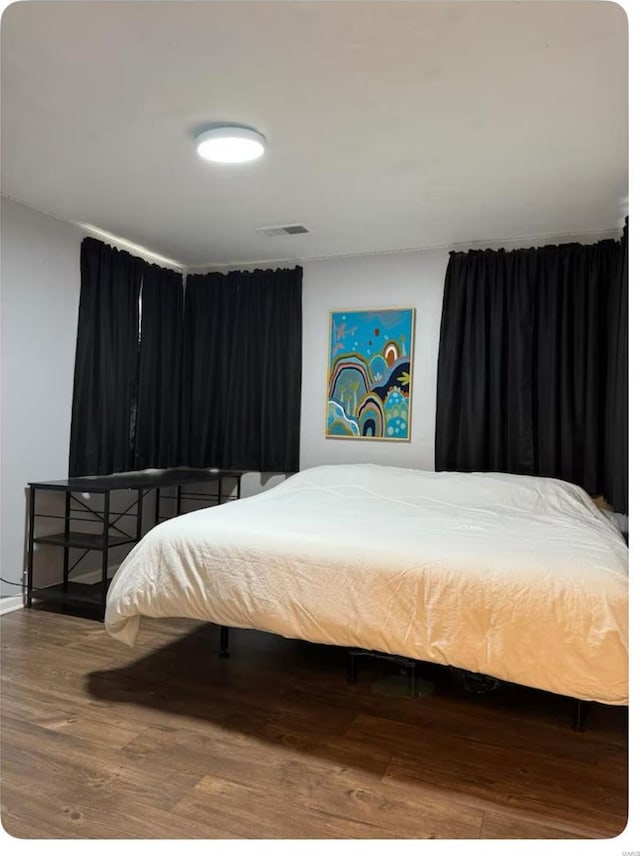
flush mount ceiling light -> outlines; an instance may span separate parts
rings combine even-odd
[[[233,124],[218,124],[201,131],[195,137],[198,154],[206,160],[223,163],[240,163],[255,160],[263,155],[266,144],[266,138],[255,129],[248,126]]]

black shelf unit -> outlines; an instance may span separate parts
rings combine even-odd
[[[58,584],[37,589],[36,596],[39,600],[66,606],[73,606],[85,609],[91,608],[93,612],[98,611],[102,614],[103,608],[103,586],[102,582],[92,584],[69,581],[66,585]],[[107,590],[111,580],[107,580]]]
[[[149,492],[155,492],[155,524],[170,518],[160,515],[160,499],[172,499],[175,503],[173,517],[183,513],[183,499],[195,499],[212,504],[219,504],[232,496],[222,494],[223,479],[236,479],[236,498],[240,498],[241,478],[245,471],[227,470],[201,470],[181,468],[177,469],[93,477],[80,477],[54,481],[29,483],[29,510],[26,606],[30,608],[34,599],[72,606],[97,608],[100,616],[104,615],[108,588],[111,581],[108,575],[110,549],[137,543],[142,536],[143,499]],[[33,583],[34,569],[34,546],[39,544],[62,547],[62,581],[56,584],[35,588]],[[102,554],[100,582],[84,583],[71,579],[70,574],[89,551],[97,551]],[[64,492],[65,496],[65,515],[37,514],[36,509],[36,496],[38,491]],[[134,495],[133,501],[123,511],[115,512],[111,510],[111,494],[115,491],[131,491]],[[64,531],[38,535],[35,530],[37,517],[61,520]],[[184,486],[217,482],[217,493],[183,493]],[[71,523],[80,522],[100,523],[100,531],[91,533],[71,529]],[[102,510],[91,508],[83,499],[88,495],[102,495]],[[127,532],[117,524],[126,517],[135,519],[135,533]],[[70,565],[70,550],[82,551],[81,555]],[[161,495],[162,488],[175,488],[175,496]]]
[[[70,548],[76,547],[88,550],[102,550],[104,545],[103,538],[100,534],[96,534],[76,532],[71,532],[67,535],[63,532],[38,537],[34,537],[34,543],[50,544]],[[108,548],[124,545],[136,543],[136,537],[110,536],[107,537]]]

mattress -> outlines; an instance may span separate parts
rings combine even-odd
[[[492,473],[441,473],[374,465],[338,465],[309,468],[259,495],[183,515],[155,526],[132,550],[115,575],[108,594],[105,625],[110,635],[133,647],[142,617],[187,617],[238,628],[252,628],[318,643],[361,648],[452,666],[568,696],[616,705],[628,704],[628,550],[620,533],[578,486],[553,479]]]

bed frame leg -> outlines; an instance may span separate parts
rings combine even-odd
[[[218,654],[220,658],[229,658],[229,627],[225,626],[220,626],[220,631],[219,650]]]
[[[347,678],[348,683],[353,684],[357,683],[357,661],[355,653],[351,651],[349,653],[348,669]]]
[[[410,680],[410,694],[409,692],[411,698],[417,698],[418,696],[416,678],[416,665],[414,661],[409,668]]]
[[[585,732],[585,723],[586,703],[580,700],[576,700],[574,711],[574,716],[572,728],[577,732]]]

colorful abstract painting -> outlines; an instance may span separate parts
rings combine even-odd
[[[330,340],[326,426],[326,437],[406,441],[410,439],[411,397],[412,379],[411,375],[414,317],[414,309],[383,309],[377,310],[334,311],[330,313]]]

